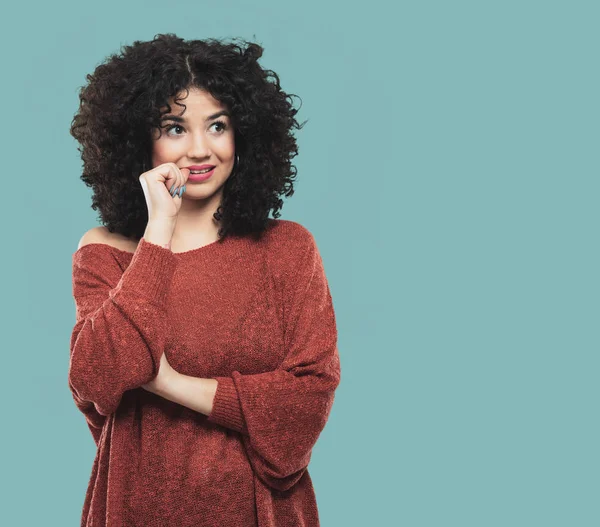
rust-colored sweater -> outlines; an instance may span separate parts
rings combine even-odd
[[[102,243],[85,244],[73,254],[73,291],[76,307],[76,321],[71,339],[68,381],[76,405],[84,415],[97,447],[82,513],[81,527],[160,527],[215,526],[224,527],[319,526],[315,494],[307,468],[313,448],[328,419],[340,377],[336,324],[331,295],[313,234],[297,222],[272,219],[259,241],[249,236],[232,236],[180,254],[141,239],[134,254]],[[155,377],[163,351],[172,367],[181,374],[218,380],[212,412],[209,417],[141,388]]]

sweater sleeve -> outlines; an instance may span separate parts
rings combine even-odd
[[[268,372],[246,375],[233,371],[231,377],[218,376],[210,377],[218,381],[212,410],[207,420],[241,433],[251,466],[256,474],[266,485],[278,490],[287,490],[297,483],[307,469],[313,448],[327,421],[341,376],[340,363],[337,345],[337,330],[332,300],[321,257],[311,233],[294,279],[285,287],[284,316],[286,354],[279,368]]]
[[[76,322],[71,336],[68,384],[77,406],[82,412],[97,444],[105,417],[116,410],[125,391],[138,387],[150,381],[157,375],[161,356],[164,350],[168,322],[166,318],[165,302],[176,266],[175,256],[170,250],[141,239],[124,273],[110,246],[102,243],[84,245],[73,256],[72,286],[76,309]]]

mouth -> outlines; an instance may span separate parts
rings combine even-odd
[[[188,177],[188,181],[194,182],[195,181],[202,181],[206,180],[210,178],[214,172],[216,167],[211,168],[213,169],[206,169],[202,171],[192,171]]]
[[[191,174],[204,174],[209,172],[215,168],[215,166],[213,165],[193,165],[195,166],[184,167],[189,169]]]

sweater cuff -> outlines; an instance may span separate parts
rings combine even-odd
[[[238,394],[232,377],[210,377],[218,381],[217,389],[214,397],[212,410],[208,417],[209,421],[234,430],[241,433],[247,434],[244,417],[242,413]]]
[[[158,304],[164,304],[176,267],[176,256],[171,250],[150,242],[141,237],[131,261],[124,273],[116,290],[124,289],[133,291]]]

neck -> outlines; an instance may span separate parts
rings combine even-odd
[[[175,228],[172,238],[172,247],[178,250],[185,250],[216,241],[218,237],[219,223],[213,216],[217,209],[220,203],[220,196],[214,195],[210,199],[204,200],[189,198],[184,198],[179,211]]]

